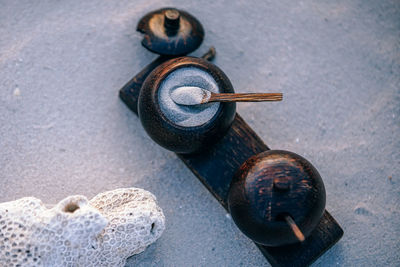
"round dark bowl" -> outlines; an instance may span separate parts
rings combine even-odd
[[[174,71],[182,68],[195,67],[205,71],[212,76],[218,86],[221,93],[234,93],[233,88],[227,76],[215,65],[201,58],[187,57],[180,57],[168,61],[162,64],[152,71],[146,79],[141,89],[138,102],[138,111],[141,122],[148,135],[158,144],[167,149],[177,153],[195,153],[206,149],[220,140],[231,126],[235,116],[236,107],[235,103],[221,103],[215,115],[208,121],[202,125],[191,127],[186,127],[176,124],[167,118],[160,108],[158,97],[159,89],[161,84],[166,77]]]
[[[232,218],[244,234],[257,243],[268,246],[280,246],[300,242],[285,218],[289,215],[306,238],[315,229],[323,214],[325,206],[325,190],[323,182],[318,172],[311,163],[302,157],[292,152],[275,150],[270,150],[251,157],[242,165],[232,180],[228,197],[228,205]]]

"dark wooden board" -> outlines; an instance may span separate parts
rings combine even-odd
[[[206,187],[221,204],[227,210],[227,201],[228,191],[233,175],[238,169],[249,157],[269,149],[266,145],[237,113],[232,126],[224,137],[219,142],[209,149],[198,154],[193,155],[181,154],[176,154]],[[324,214],[319,224],[309,237],[302,244],[297,244],[279,247],[268,247],[256,244],[263,254],[273,266],[308,266],[338,241],[343,236],[343,231],[339,225],[329,213],[325,210]],[[135,114],[137,114],[137,102],[141,86],[146,76],[156,67],[170,58],[161,56],[147,66],[120,90],[120,97]]]

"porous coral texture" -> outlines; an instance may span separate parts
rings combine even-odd
[[[161,208],[157,205],[155,197],[150,192],[136,188],[126,188],[101,193],[89,201],[85,196],[69,196],[50,209],[46,208],[42,201],[36,198],[28,197],[9,202],[0,203],[0,266],[124,266],[128,257],[141,252],[149,245],[157,240],[165,228],[165,219]]]

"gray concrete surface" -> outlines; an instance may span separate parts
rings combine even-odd
[[[324,180],[327,192],[327,208],[346,231],[343,239],[316,262],[314,266],[400,266],[400,226],[400,3],[396,1],[185,1],[138,0],[134,1],[27,1],[0,0],[0,201],[7,201],[27,196],[35,196],[53,204],[69,194],[83,194],[91,197],[102,191],[133,186],[145,188],[157,196],[167,218],[167,228],[162,238],[143,253],[129,259],[128,266],[269,266],[253,243],[242,235],[217,202],[174,154],[160,148],[147,137],[138,120],[117,97],[118,89],[156,56],[140,46],[141,36],[134,31],[138,19],[147,12],[163,6],[175,6],[191,12],[203,23],[206,33],[205,42],[194,55],[199,55],[211,45],[216,47],[218,55],[214,62],[228,74],[237,92],[282,91],[285,95],[284,103],[238,104],[239,112],[271,148],[291,150],[305,156],[316,166]]]

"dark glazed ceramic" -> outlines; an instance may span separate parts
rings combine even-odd
[[[204,35],[204,31],[200,22],[190,14],[184,11],[173,8],[163,8],[146,14],[140,21],[137,26],[137,30],[145,34],[141,44],[149,50],[157,54],[174,56],[185,55],[197,49],[203,41]]]
[[[271,150],[256,155],[247,160],[240,168],[233,178],[228,195],[228,205],[233,219],[242,232],[254,241],[265,246],[279,246],[299,242],[286,221],[284,216],[291,216],[306,238],[312,231],[318,224],[323,214],[325,206],[325,190],[323,182],[319,174],[312,164],[302,157],[292,152],[275,150]]]
[[[211,120],[201,126],[189,127],[185,127],[177,125],[165,117],[160,108],[158,101],[158,92],[161,82],[172,72],[180,68],[194,67],[199,68],[207,72],[213,77],[222,93],[234,93],[233,87],[225,74],[217,67],[213,64],[201,58],[187,57],[180,57],[165,62],[152,71],[143,84],[140,93],[138,103],[138,111],[141,122],[147,133],[153,140],[166,149],[179,153],[194,153],[203,150],[217,142],[226,132],[229,128],[234,120],[236,107],[235,103],[221,103],[217,112]]]

